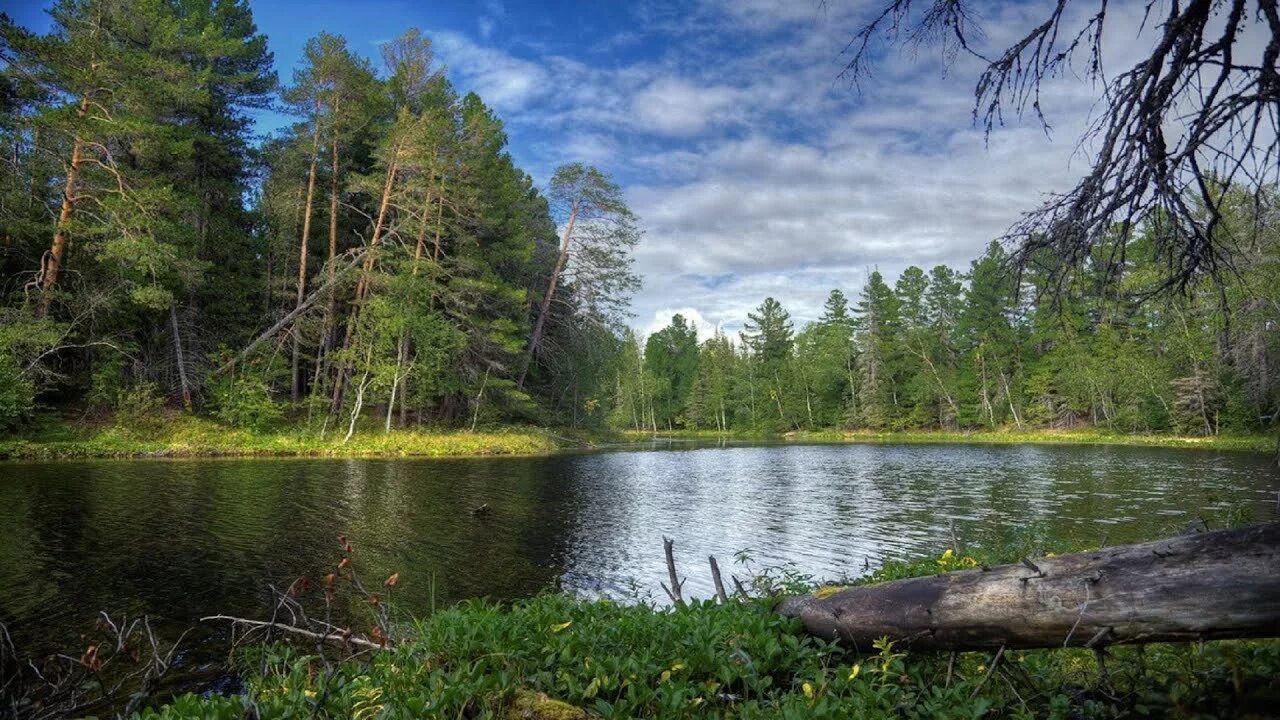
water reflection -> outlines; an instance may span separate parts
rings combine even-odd
[[[674,536],[690,594],[704,597],[712,592],[705,559],[714,553],[731,573],[733,553],[747,549],[758,564],[795,563],[798,570],[820,576],[857,575],[865,565],[937,550],[947,543],[952,520],[970,542],[991,541],[1035,525],[1049,537],[1120,542],[1178,530],[1197,516],[1219,518],[1233,510],[1254,518],[1270,516],[1280,481],[1268,457],[1239,454],[1127,448],[841,445],[728,446],[572,455],[542,459],[120,461],[0,465],[0,617],[27,643],[73,638],[98,611],[159,614],[178,626],[206,613],[262,614],[269,582],[282,587],[299,575],[326,573],[340,556],[336,536],[345,532],[356,544],[356,566],[373,581],[400,571],[399,599],[404,607],[426,609],[433,584],[440,602],[472,597],[517,598],[557,584],[588,595],[618,596],[654,591],[665,577],[660,538]],[[486,503],[492,511],[477,516],[471,510]]]

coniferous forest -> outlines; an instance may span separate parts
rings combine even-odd
[[[776,299],[766,298],[738,334],[699,338],[682,316],[646,339],[627,329],[629,296],[641,285],[629,264],[643,230],[607,170],[566,162],[542,187],[506,153],[503,123],[479,96],[455,91],[434,58],[430,39],[414,29],[381,46],[381,63],[368,62],[336,34],[312,37],[297,68],[278,68],[245,3],[66,0],[53,7],[54,30],[37,36],[6,20],[0,126],[6,152],[0,190],[4,306],[0,329],[0,428],[13,429],[50,410],[81,419],[151,411],[165,404],[250,430],[300,424],[321,434],[420,426],[473,427],[506,423],[660,431],[678,429],[767,432],[825,429],[1103,428],[1114,431],[1205,435],[1262,431],[1274,424],[1280,397],[1280,224],[1280,195],[1219,187],[1230,270],[1168,288],[1154,248],[1163,232],[1158,213],[1133,234],[1070,267],[1048,248],[1017,263],[997,241],[966,268],[907,268],[895,280],[873,271],[863,287],[832,290],[820,319],[800,327]],[[265,138],[253,135],[253,116],[268,109],[288,112],[294,124]]]
[[[1234,233],[1238,273],[1219,285],[1208,280],[1179,292],[1157,293],[1163,269],[1149,261],[1088,265],[1061,288],[1061,262],[1044,252],[1019,274],[998,242],[965,269],[908,267],[892,284],[875,270],[854,298],[832,289],[820,319],[798,328],[778,300],[765,298],[736,339],[721,333],[701,340],[682,316],[643,342],[630,337],[623,362],[633,370],[621,373],[613,423],[631,427],[774,431],[850,428],[877,430],[1066,429],[1093,427],[1110,431],[1194,435],[1264,431],[1274,424],[1280,403],[1280,303],[1280,206],[1273,191],[1261,206],[1243,192],[1223,204],[1233,213],[1225,233]],[[1153,223],[1126,248],[1132,258],[1150,257],[1142,248],[1160,228]]]
[[[290,418],[348,431],[376,410],[382,425],[585,421],[588,412],[574,412],[611,383],[600,375],[636,280],[628,266],[640,233],[615,184],[598,169],[566,163],[542,191],[506,154],[503,124],[478,95],[456,93],[433,59],[430,39],[413,30],[382,46],[379,66],[361,58],[338,35],[322,34],[308,41],[303,62],[280,79],[245,2],[67,2],[53,9],[54,31],[37,37],[7,22],[2,118],[6,160],[0,208],[4,240],[5,309],[0,329],[0,424],[11,428],[38,407],[75,407],[99,414],[164,403],[210,414],[234,426],[265,427]],[[254,111],[285,108],[297,119],[291,127],[259,142],[251,134]]]

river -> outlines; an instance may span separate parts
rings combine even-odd
[[[1280,478],[1269,456],[1224,452],[1121,447],[826,444],[704,446],[675,444],[538,458],[183,460],[0,463],[0,617],[21,645],[40,650],[74,643],[101,609],[117,616],[147,614],[174,629],[212,612],[261,617],[267,610],[268,586],[331,571],[342,555],[337,537],[349,537],[357,570],[374,584],[399,571],[395,602],[413,612],[468,597],[515,598],[557,586],[589,596],[662,598],[662,536],[673,537],[687,594],[704,597],[712,592],[706,557],[715,554],[727,573],[746,574],[734,554],[745,550],[756,568],[789,563],[796,572],[822,577],[854,576],[887,560],[938,553],[949,543],[952,522],[964,543],[981,544],[1035,536],[1047,543],[1132,541],[1180,531],[1201,517],[1211,525],[1272,517]]]

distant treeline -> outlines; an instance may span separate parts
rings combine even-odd
[[[422,422],[464,425],[502,420],[557,422],[575,415],[570,403],[600,392],[613,378],[594,374],[596,347],[618,347],[615,329],[638,282],[629,268],[639,229],[607,174],[574,163],[561,167],[544,192],[512,161],[502,123],[475,93],[459,96],[433,59],[430,41],[413,29],[383,46],[378,67],[352,50],[341,36],[323,33],[309,41],[289,83],[278,83],[268,45],[244,0],[59,0],[51,10],[52,30],[33,35],[0,14],[0,132],[5,167],[0,174],[0,278],[0,431],[21,423],[38,407],[70,407],[93,414],[146,413],[165,403],[206,411],[237,426],[264,427],[290,416],[344,432],[375,407],[386,427]],[[264,140],[253,136],[252,112],[285,111],[297,122]]]
[[[831,291],[821,318],[798,331],[776,299],[766,297],[735,342],[720,332],[700,343],[693,326],[680,316],[642,343],[631,337],[618,377],[616,404],[609,418],[618,427],[658,430],[673,428],[763,431],[840,428],[881,430],[1015,427],[1060,428],[1091,426],[1119,431],[1214,434],[1225,431],[1258,431],[1275,423],[1280,399],[1280,203],[1273,189],[1259,198],[1234,190],[1226,193],[1227,220],[1216,229],[1234,252],[1219,279],[1159,293],[1167,269],[1147,261],[1162,232],[1158,219],[1147,224],[1135,239],[1105,257],[1090,258],[1069,274],[1063,260],[1043,253],[1019,270],[996,242],[963,273],[944,266],[906,269],[891,288],[879,272],[872,272],[852,306],[840,290]]]

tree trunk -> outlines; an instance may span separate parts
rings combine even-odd
[[[475,399],[475,403],[471,427],[471,431],[475,432],[478,422],[478,417],[480,412],[483,395],[487,385],[487,381],[491,368],[487,367],[483,378],[482,383]]]
[[[1140,545],[1122,546],[995,567],[956,572],[846,589],[824,597],[808,596],[788,599],[779,606],[781,614],[800,618],[809,633],[867,648],[884,635],[913,649],[944,650],[1022,649],[1190,641],[1280,635],[1280,522],[1232,530],[1192,534]]]
[[[433,261],[439,264],[442,253],[442,229],[443,207],[443,187],[438,191],[437,204],[437,213],[436,226],[434,232],[434,238]]]
[[[261,343],[287,326],[313,305],[316,300],[327,293],[332,295],[331,291],[337,281],[336,268],[331,268],[331,279],[327,280],[323,285],[312,292],[305,301],[245,346],[235,358],[231,359],[214,371],[214,375],[219,375],[234,367],[236,363],[245,358]],[[364,250],[354,256],[344,270],[352,269],[361,262],[364,255]]]
[[[561,249],[551,276],[548,290],[542,301],[539,314],[532,332],[523,367],[517,385],[517,389],[523,390],[526,378],[535,353],[542,336],[546,318],[557,286],[559,277],[565,265],[571,244],[572,235],[578,212],[578,205],[576,201],[572,206],[562,241]]]
[[[299,250],[299,261],[295,308],[304,302],[307,275],[308,243],[312,217],[314,194],[316,182],[319,142],[319,104],[317,101],[313,137],[312,156],[310,165]],[[295,403],[299,400],[301,391],[301,380],[300,371],[301,341],[295,329],[293,340],[292,363],[292,399]]]
[[[339,170],[339,149],[337,131],[336,126],[330,130],[333,134],[331,141],[331,177],[329,199],[329,214],[328,255],[327,260],[328,276],[327,281],[330,286],[336,281],[336,271],[334,264],[337,252],[339,191],[340,193]],[[333,328],[336,321],[336,294],[331,294],[326,305],[322,328],[322,334],[317,350],[317,358],[323,356],[327,358],[333,342]],[[340,102],[340,96],[334,98],[334,125]],[[317,366],[317,377],[321,376],[320,368]]]
[[[175,358],[175,364],[180,384],[180,390],[184,408],[189,411],[192,409],[192,397],[185,366],[185,357],[182,345],[175,305],[171,302],[169,310],[173,346]]]
[[[397,174],[400,150],[397,146],[393,151],[389,164],[378,212],[370,241],[369,250],[365,258],[363,271],[357,285],[356,292],[356,301],[362,300],[367,291],[369,276],[372,272],[376,259],[376,250],[381,243],[391,199]]]
[[[346,349],[350,347],[359,317],[359,304],[366,294],[370,275],[376,258],[376,250],[381,242],[398,167],[400,148],[395,147],[389,164],[378,213],[365,257],[363,268],[356,287],[353,306],[348,319],[342,349]],[[340,359],[336,376],[331,406],[333,412],[337,412],[342,407],[347,370],[345,361]]]
[[[40,277],[40,295],[37,308],[37,313],[41,318],[47,315],[52,296],[52,292],[58,280],[69,239],[67,226],[74,209],[76,188],[83,155],[83,143],[78,135],[73,142],[72,153],[64,188],[62,202],[49,253],[43,264]],[[77,112],[82,119],[88,111],[88,96],[81,99]]]
[[[1004,389],[1006,399],[1017,429],[1022,430],[1022,423],[1013,401],[1013,397],[1007,379],[1003,369],[1000,374],[1001,379]]]

